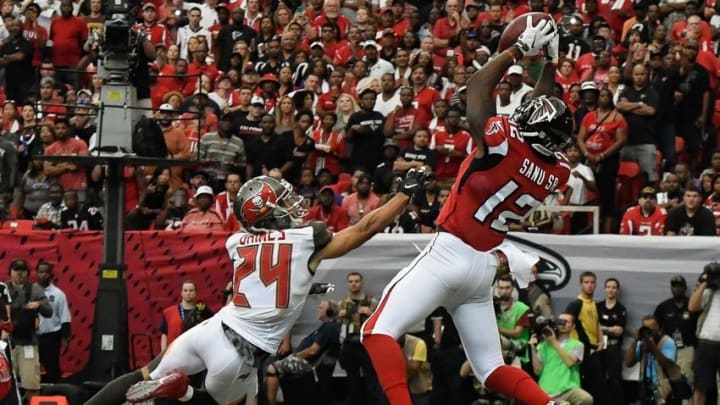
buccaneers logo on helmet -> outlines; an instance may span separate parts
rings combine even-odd
[[[256,223],[260,219],[272,212],[272,205],[275,205],[278,197],[275,192],[269,184],[263,183],[257,194],[248,199],[245,200],[241,208],[242,215],[247,222],[251,225]]]

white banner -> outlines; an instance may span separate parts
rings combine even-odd
[[[603,300],[603,283],[606,278],[615,276],[621,283],[620,301],[628,308],[628,319],[627,330],[636,330],[643,315],[652,314],[657,304],[671,296],[669,279],[678,274],[682,275],[688,280],[688,295],[692,292],[704,265],[713,260],[720,260],[720,238],[708,237],[652,237],[604,235],[569,236],[517,233],[509,236],[521,249],[534,251],[547,262],[541,278],[550,282],[553,307],[556,315],[565,308],[568,302],[579,294],[579,274],[584,271],[593,271],[598,275],[598,282],[595,295],[596,300]],[[401,269],[411,261],[430,239],[430,234],[380,234],[357,250],[342,258],[325,262],[321,266],[315,281],[333,282],[337,289],[327,297],[337,300],[347,295],[346,275],[353,270],[363,274],[366,292],[379,298],[387,282]],[[316,307],[320,298],[311,298],[292,333],[295,342],[318,325]],[[422,292],[418,292],[418,299],[422,300]]]

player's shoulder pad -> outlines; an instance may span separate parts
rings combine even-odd
[[[511,130],[509,120],[504,116],[494,116],[487,120],[483,134],[483,138],[490,154],[494,154],[507,155],[509,147],[508,142],[509,133]]]
[[[317,221],[311,221],[310,224],[313,230],[313,239],[316,252],[317,251],[325,247],[332,240],[333,234],[328,228],[326,223],[321,222]]]

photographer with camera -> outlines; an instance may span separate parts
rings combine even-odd
[[[680,373],[679,368],[676,364],[677,348],[675,342],[670,336],[663,334],[656,319],[653,315],[648,315],[642,318],[642,325],[637,332],[625,355],[625,365],[630,368],[640,361],[640,391],[639,400],[642,405],[664,404],[669,405],[681,405],[681,399],[673,395],[671,384],[668,378],[670,373],[676,373],[678,378]]]
[[[690,298],[687,308],[692,312],[700,312],[697,327],[697,334],[698,342],[695,350],[694,365],[694,382],[693,405],[704,405],[710,389],[716,387],[715,379],[720,369],[720,262],[711,262],[705,266],[697,287]]]
[[[509,354],[506,358],[511,360],[512,365],[519,367],[521,362],[526,364],[529,360],[527,349],[527,345],[530,333],[529,326],[529,316],[530,308],[525,304],[519,301],[514,300],[513,295],[514,287],[511,274],[504,274],[499,276],[495,287],[496,295],[496,316],[499,333],[506,341],[501,347],[510,349]]]
[[[555,322],[549,322],[542,328],[540,336],[544,339],[540,343],[538,333],[533,333],[529,340],[533,369],[539,377],[539,385],[546,393],[559,402],[564,400],[574,405],[593,405],[593,397],[586,391],[581,388],[580,379],[580,367],[584,354],[584,344],[570,335],[574,328],[574,317],[568,313],[561,313]]]

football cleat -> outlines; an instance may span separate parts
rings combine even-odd
[[[166,376],[157,380],[150,380],[138,382],[129,388],[126,394],[126,400],[131,403],[135,404],[157,398],[168,398],[177,399],[182,398],[186,394],[189,384],[189,378],[184,373],[178,372],[174,372]]]

